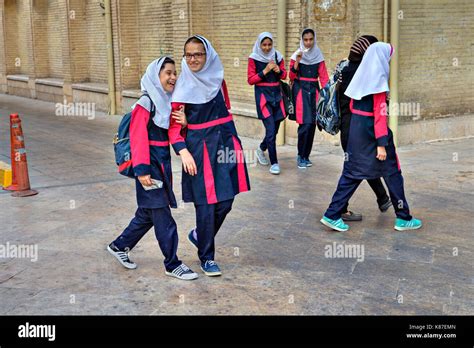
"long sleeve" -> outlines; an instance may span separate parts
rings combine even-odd
[[[388,146],[388,138],[387,115],[386,92],[381,93],[375,94],[373,96],[374,120],[374,131],[378,146]]]
[[[290,65],[289,76],[290,80],[293,81],[297,78],[298,70],[297,71],[294,67],[295,63],[295,60],[291,59],[290,61]]]
[[[328,82],[329,81],[329,77],[328,75],[326,66],[324,61],[321,61],[318,68],[319,81],[320,81],[321,88],[324,88]]]
[[[284,59],[282,59],[279,65],[280,71],[280,78],[281,80],[285,80],[287,77],[287,72],[285,67],[285,63]]]
[[[151,173],[150,160],[150,155],[148,135],[148,130],[147,128],[150,116],[150,112],[138,104],[132,112],[130,127],[130,142],[132,157],[132,163],[135,174],[137,176],[149,175]]]
[[[257,83],[261,82],[264,77],[263,71],[261,72],[257,72],[256,69],[255,61],[251,58],[249,58],[248,61],[248,70],[247,72],[248,78],[247,80],[249,85],[254,85]]]
[[[170,126],[168,130],[168,136],[171,144],[173,148],[178,156],[180,151],[186,147],[185,138],[185,130],[183,130],[181,124],[177,123],[173,117],[170,117]],[[178,111],[182,107],[184,107],[184,103],[172,103],[172,111]]]
[[[231,108],[230,97],[229,99],[228,91],[225,80],[223,80],[222,85],[222,91],[224,98],[227,109],[230,110]]]

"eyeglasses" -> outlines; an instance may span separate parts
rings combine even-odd
[[[190,60],[193,58],[195,59],[199,59],[206,55],[206,53],[204,52],[198,52],[193,54],[187,53],[182,56],[186,58],[185,59],[189,61]]]

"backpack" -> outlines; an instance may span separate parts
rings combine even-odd
[[[348,63],[348,61],[341,61],[337,66],[334,72],[331,76],[327,84],[321,89],[316,107],[316,123],[318,124],[318,128],[323,129],[328,133],[332,135],[336,135],[339,132],[341,123],[341,118],[337,92],[338,81],[341,75],[342,70]]]
[[[290,86],[285,82],[281,80],[279,80],[283,103],[284,103],[285,112],[286,114],[290,120],[296,120],[295,116],[295,112],[292,98],[292,94]],[[275,61],[277,64],[277,55],[275,51]]]
[[[117,164],[119,173],[130,178],[135,178],[135,175],[132,164],[132,155],[130,143],[130,125],[132,116],[132,112],[130,111],[123,116],[118,128],[118,130],[113,140],[116,164]],[[145,94],[141,96],[146,96],[150,99],[151,105],[150,118],[148,124],[147,129],[149,132],[153,121],[152,120],[154,116],[155,112],[155,107],[149,95]]]

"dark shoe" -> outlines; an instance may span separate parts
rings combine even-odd
[[[307,167],[311,167],[313,165],[311,161],[310,162],[309,158],[303,160],[305,161]]]
[[[201,262],[201,268],[204,273],[208,276],[219,276],[222,274],[220,269],[216,262],[212,260],[208,260],[204,262]]]
[[[362,219],[362,214],[353,212],[351,211],[347,211],[347,212],[342,214],[341,217],[343,221],[361,221]]]
[[[390,207],[391,205],[392,207],[392,203],[390,199],[386,199],[388,200],[384,203],[380,205],[379,206],[379,210],[383,213],[387,211]]]
[[[192,245],[198,249],[198,242],[196,238],[194,236],[195,229],[193,229],[189,232],[188,236],[188,240]]]

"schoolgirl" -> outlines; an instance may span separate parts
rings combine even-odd
[[[176,201],[172,188],[172,174],[168,135],[171,110],[171,96],[176,80],[175,62],[170,57],[162,57],[149,64],[141,80],[141,89],[144,94],[133,107],[130,128],[130,139],[133,169],[136,176],[136,195],[138,206],[135,216],[125,230],[111,243],[107,246],[107,250],[125,267],[129,269],[134,269],[138,266],[130,260],[129,253],[150,228],[154,227],[159,246],[164,256],[165,274],[183,280],[193,280],[199,276],[179,260],[176,253],[178,244],[177,226],[172,216],[170,207],[176,208]],[[177,112],[175,116],[183,122],[184,114]],[[149,122],[151,116],[153,121]]]
[[[276,137],[278,133],[281,122],[285,119],[286,113],[279,81],[286,79],[287,75],[284,59],[280,52],[274,48],[272,34],[268,32],[262,32],[258,37],[254,45],[253,50],[248,59],[248,83],[255,86],[255,94],[256,106],[258,118],[262,121],[265,128],[265,137],[256,152],[259,163],[263,165],[270,165],[265,155],[265,151],[268,151],[271,166],[269,170],[271,174],[278,175],[281,171],[278,161],[276,146]]]
[[[182,193],[184,202],[194,202],[196,214],[196,228],[189,233],[188,239],[197,248],[202,270],[208,276],[221,276],[221,269],[215,261],[215,237],[227,215],[231,211],[234,198],[238,193],[251,190],[241,143],[236,130],[230,110],[230,102],[224,78],[223,66],[217,53],[209,41],[201,35],[194,35],[187,40],[184,47],[184,55],[181,65],[182,70],[172,97],[172,110],[177,111],[183,108],[188,122],[185,132],[183,132],[181,126],[172,119],[169,133],[172,146],[181,159],[183,164],[182,183]]]
[[[347,148],[347,159],[344,164],[343,171],[329,207],[321,220],[323,224],[337,231],[347,231],[350,227],[344,223],[341,217],[344,207],[363,179],[373,179],[383,177],[388,188],[391,200],[395,209],[396,217],[394,228],[398,231],[419,229],[423,222],[411,216],[405,196],[400,165],[393,141],[393,135],[387,124],[387,99],[389,72],[389,61],[394,48],[388,43],[377,42],[369,46],[360,64],[344,94],[351,98],[350,109],[352,113]]]
[[[308,28],[303,30],[301,36],[299,49],[295,51],[291,57],[290,64],[290,71],[289,76],[292,83],[292,94],[295,107],[295,115],[298,125],[298,143],[297,168],[304,169],[313,165],[309,158],[312,148],[315,134],[316,124],[314,116],[316,112],[316,105],[318,98],[320,89],[325,86],[329,80],[323,55],[317,44],[315,30]]]

